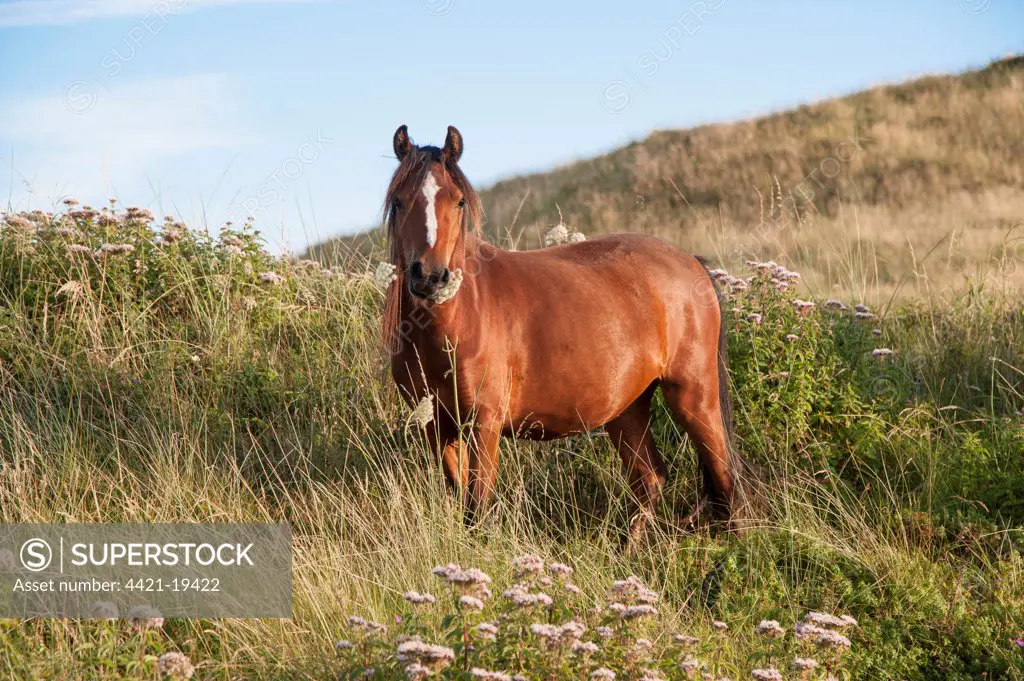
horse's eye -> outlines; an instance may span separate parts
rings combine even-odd
[[[393,201],[393,210],[397,211],[402,209],[402,203],[400,199],[395,198]]]
[[[461,199],[458,203],[457,205],[460,209],[464,207],[465,205],[465,199]]]

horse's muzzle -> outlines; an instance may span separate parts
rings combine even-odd
[[[413,296],[423,299],[430,299],[443,287],[448,284],[451,278],[451,273],[447,266],[427,273],[421,263],[417,261],[410,268],[408,282],[409,291]]]

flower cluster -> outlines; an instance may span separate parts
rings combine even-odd
[[[575,570],[565,563],[547,562],[536,554],[525,554],[511,561],[508,572],[511,582],[499,599],[487,599],[494,581],[485,571],[452,563],[433,568],[433,575],[451,588],[451,609],[442,608],[445,599],[412,590],[403,595],[413,610],[396,620],[401,630],[389,646],[383,626],[355,615],[348,619],[349,627],[361,635],[355,642],[340,640],[335,647],[345,666],[341,678],[404,678],[415,681],[431,678],[470,678],[485,681],[522,681],[539,678],[579,678],[593,681],[703,679],[722,681],[744,672],[734,663],[723,660],[731,645],[729,623],[721,618],[704,624],[712,633],[705,644],[701,638],[683,632],[668,636],[658,631],[659,612],[671,607],[636,574],[611,582],[601,607],[582,607],[567,586]],[[852,645],[846,633],[858,624],[853,617],[812,611],[789,629],[776,620],[764,619],[753,629],[762,652],[749,658],[748,678],[770,680],[788,678],[811,679],[817,672],[831,677],[840,671],[841,654]],[[427,615],[444,616],[439,626],[424,619]]]
[[[586,235],[564,224],[560,219],[559,223],[550,229],[544,236],[544,245],[547,247],[570,243],[577,243],[586,240]]]

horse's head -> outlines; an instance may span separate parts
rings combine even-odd
[[[448,282],[456,259],[462,257],[467,227],[478,227],[480,212],[479,198],[458,166],[463,148],[462,136],[456,128],[449,126],[444,147],[416,146],[410,140],[406,125],[397,128],[393,141],[393,149],[400,163],[393,176],[387,192],[384,208],[391,260],[407,283],[410,293],[419,298],[429,298]]]

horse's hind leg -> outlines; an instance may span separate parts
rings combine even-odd
[[[620,415],[605,425],[607,433],[618,450],[629,481],[631,492],[639,508],[631,520],[626,541],[637,538],[644,530],[648,515],[652,514],[666,478],[666,469],[662,458],[653,440],[650,430],[650,405],[656,385],[652,385]]]
[[[692,440],[700,461],[703,476],[704,492],[717,519],[728,520],[732,511],[735,471],[731,470],[729,441],[719,399],[719,387],[717,378],[701,382],[694,380],[671,380],[667,377],[662,384],[662,391],[666,404]],[[716,371],[713,364],[708,372]]]

